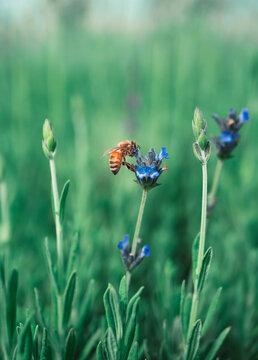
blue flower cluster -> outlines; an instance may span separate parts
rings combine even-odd
[[[237,145],[240,139],[239,131],[245,122],[249,122],[250,118],[248,110],[245,108],[240,112],[239,117],[235,110],[229,108],[228,118],[219,118],[218,115],[214,114],[212,116],[216,121],[221,131],[221,135],[217,137],[213,137],[213,140],[216,146],[216,152],[219,158],[223,160],[231,157],[231,153]]]
[[[141,250],[140,248],[139,250],[140,239],[138,240],[136,252],[135,257],[131,252],[131,246],[129,242],[129,235],[125,235],[123,240],[122,240],[118,243],[118,247],[120,250],[123,262],[127,270],[133,270],[136,266],[140,264],[144,257],[149,257],[150,255],[150,249],[148,245],[144,245]]]
[[[149,190],[156,186],[158,186],[157,181],[159,177],[164,170],[167,170],[167,166],[161,168],[162,160],[164,159],[168,159],[169,157],[165,147],[163,147],[158,155],[156,154],[153,148],[148,152],[148,155],[140,157],[138,152],[136,156],[137,165],[132,165],[131,171],[135,172],[136,178],[136,182],[140,184],[144,189]]]

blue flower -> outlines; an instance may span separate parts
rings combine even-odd
[[[250,120],[250,118],[248,109],[244,108],[243,108],[241,112],[239,118],[240,118],[240,122],[242,123],[251,121]]]
[[[166,148],[164,147],[162,147],[160,154],[156,154],[156,160],[169,159],[169,156],[167,152],[166,153]]]
[[[238,139],[239,138],[239,134],[237,133],[232,134],[230,131],[223,131],[220,137],[219,138],[222,142],[226,143],[230,143]]]
[[[118,247],[120,250],[124,250],[128,247],[129,243],[129,235],[127,234],[128,235],[124,235],[124,240],[122,240],[118,243]]]
[[[134,172],[136,176],[136,180],[145,190],[149,190],[156,186],[158,186],[157,181],[159,177],[163,171],[167,170],[167,166],[161,168],[162,160],[164,159],[168,159],[168,154],[165,147],[163,147],[158,155],[152,148],[148,153],[148,155],[140,157],[138,153],[136,156],[137,165],[131,165],[129,169]]]
[[[138,241],[136,251],[134,256],[131,252],[132,248],[129,242],[129,235],[125,235],[123,240],[122,240],[118,243],[118,247],[120,250],[123,262],[127,270],[131,271],[132,270],[138,265],[141,263],[144,257],[149,257],[150,255],[150,249],[148,245],[144,245],[142,249],[140,250],[139,251],[139,246],[141,242],[140,238]]]
[[[221,131],[221,135],[213,138],[213,140],[216,146],[216,151],[217,155],[220,159],[224,160],[231,157],[232,152],[237,145],[240,140],[239,131],[244,123],[250,121],[249,111],[245,108],[242,109],[240,114],[238,115],[236,111],[231,108],[229,111],[227,118],[219,118],[218,115],[214,114],[212,116],[217,123]]]
[[[150,255],[150,249],[148,245],[144,245],[144,246],[141,251],[141,256],[144,257],[149,257]]]
[[[148,178],[155,179],[157,176],[158,178],[160,174],[157,170],[156,172],[156,167],[142,166],[142,167],[138,165],[137,168],[136,174],[137,178],[141,179],[150,177]]]

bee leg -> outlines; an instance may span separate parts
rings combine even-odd
[[[123,160],[122,165],[125,165],[127,168],[128,169],[133,172],[135,172],[135,165],[129,163],[125,161],[124,162]]]

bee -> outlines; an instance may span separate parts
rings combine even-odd
[[[231,127],[231,126],[235,125],[235,121],[233,120],[234,119],[228,118],[226,121],[229,126]]]
[[[115,175],[120,171],[121,165],[126,165],[129,170],[131,168],[131,164],[130,164],[126,162],[126,156],[133,157],[137,155],[137,151],[139,147],[135,141],[130,141],[126,140],[128,141],[123,141],[119,143],[118,143],[117,147],[112,148],[108,150],[103,154],[106,155],[110,155],[109,164],[111,172]]]

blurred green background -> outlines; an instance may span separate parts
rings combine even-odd
[[[72,179],[67,208],[65,236],[70,238],[76,230],[80,235],[80,265],[81,287],[87,279],[95,278],[99,293],[95,305],[95,317],[100,319],[104,314],[102,295],[109,281],[117,286],[124,272],[117,244],[124,234],[133,235],[142,189],[133,182],[134,176],[123,168],[115,178],[109,170],[108,157],[102,157],[105,150],[126,139],[138,141],[145,153],[152,146],[159,152],[161,147],[166,147],[171,158],[166,162],[169,169],[160,179],[162,185],[149,194],[141,232],[142,241],[151,245],[151,255],[135,272],[132,287],[145,286],[141,308],[141,337],[147,339],[152,358],[158,358],[165,324],[169,327],[178,311],[179,288],[182,280],[188,278],[191,267],[191,246],[200,224],[201,200],[201,167],[192,152],[192,135],[191,122],[195,105],[201,108],[208,122],[208,134],[219,135],[219,130],[210,115],[215,112],[224,117],[231,106],[239,112],[244,106],[249,109],[252,121],[241,129],[241,140],[231,160],[226,161],[222,171],[216,208],[208,224],[207,244],[214,247],[214,257],[206,291],[207,305],[218,287],[224,286],[215,323],[210,332],[211,339],[227,325],[233,328],[221,351],[221,359],[257,359],[258,318],[257,313],[258,228],[257,215],[258,184],[257,180],[258,164],[257,142],[258,90],[257,6],[256,2],[226,1],[111,1],[53,0],[9,2],[5,0],[0,4],[0,118],[1,122],[0,151],[4,165],[4,180],[8,193],[9,228],[2,220],[0,245],[3,251],[10,249],[9,268],[15,266],[21,272],[19,297],[20,313],[23,317],[26,307],[33,307],[33,286],[47,287],[43,252],[43,238],[48,235],[54,246],[54,224],[51,211],[49,167],[41,149],[42,125],[46,116],[53,124],[58,144],[56,161],[60,188],[67,178]],[[212,181],[217,157],[213,155],[208,165],[209,187]]]

